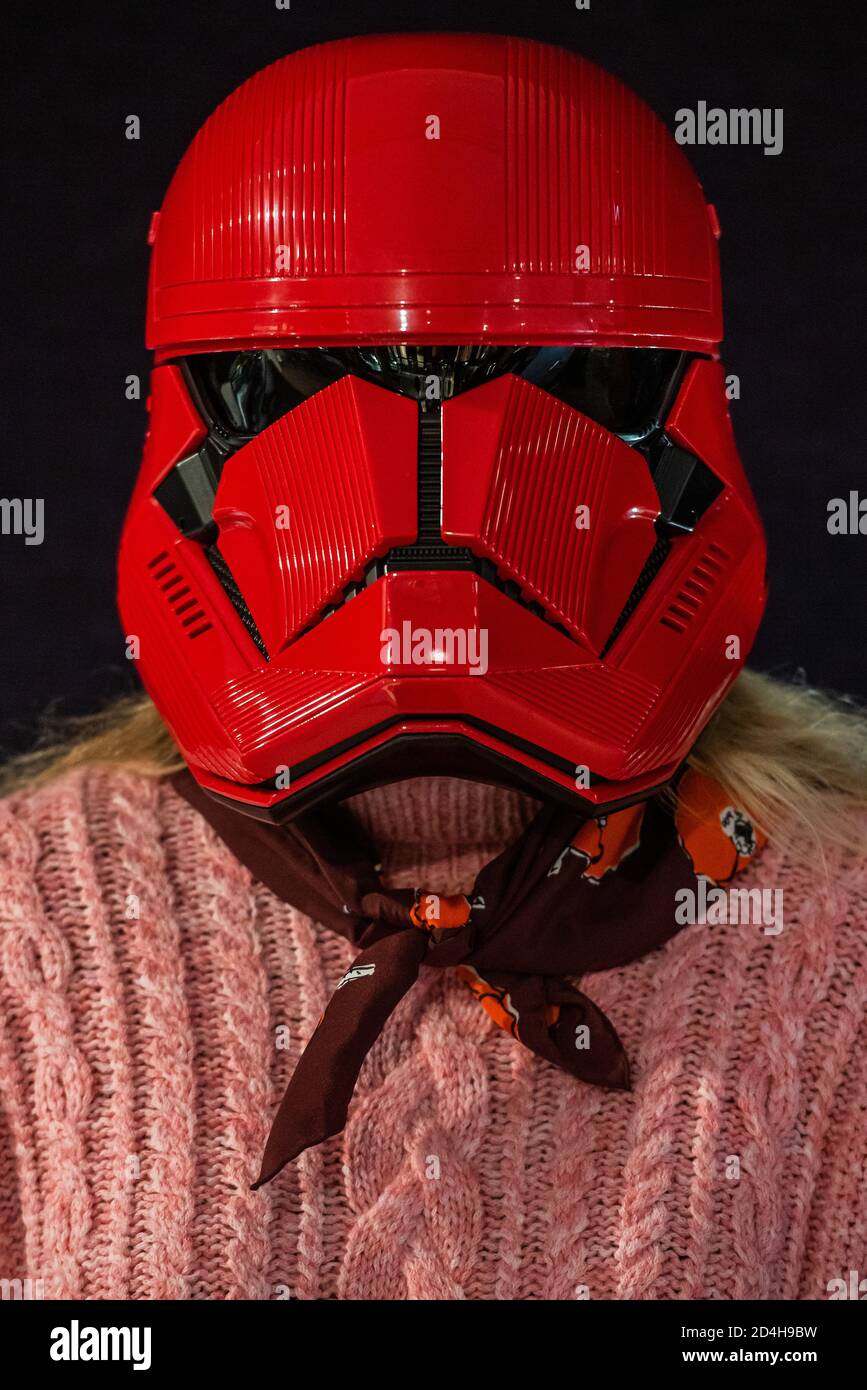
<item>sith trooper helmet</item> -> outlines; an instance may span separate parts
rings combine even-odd
[[[119,605],[126,634],[137,637],[140,675],[200,785],[252,815],[283,820],[316,802],[408,776],[444,773],[518,787],[598,816],[643,798],[670,782],[747,657],[765,604],[763,531],[733,440],[719,355],[721,315],[716,218],[682,152],[660,120],[620,82],[571,52],[502,36],[431,34],[367,37],[323,44],[283,58],[242,84],[195,136],[153,221],[146,338],[155,355],[145,452],[119,548]]]

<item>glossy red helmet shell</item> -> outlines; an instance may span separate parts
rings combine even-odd
[[[730,429],[719,350],[721,323],[716,220],[684,155],[660,120],[620,82],[574,54],[530,41],[483,35],[401,35],[332,42],[285,57],[245,82],[206,123],[183,158],[153,225],[147,335],[155,356],[145,454],[120,544],[119,603],[126,634],[136,637],[140,675],[201,785],[254,814],[286,817],[318,800],[415,773],[448,772],[516,785],[599,812],[630,803],[670,780],[743,664],[764,609],[764,536]],[[662,350],[675,361],[648,433],[626,438],[522,374],[507,370],[442,402],[434,437],[418,402],[349,370],[228,452],[185,364],[205,354],[293,348],[447,344]],[[433,533],[421,513],[431,475],[440,489]]]

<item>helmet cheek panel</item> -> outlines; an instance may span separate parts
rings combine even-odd
[[[656,541],[654,522],[660,508],[646,459],[600,426],[526,381],[509,375],[445,404],[443,411],[443,535],[492,559],[500,570],[582,642],[599,654]]]
[[[281,651],[330,605],[338,601],[349,582],[361,579],[369,562],[393,547],[416,539],[416,465],[417,409],[415,403],[348,375],[285,415],[227,460],[217,491],[213,517],[219,528],[219,547],[245,599],[271,656]]]

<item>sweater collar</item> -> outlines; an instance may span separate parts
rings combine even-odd
[[[422,853],[429,848],[443,850],[502,845],[518,837],[540,809],[540,802],[520,792],[452,777],[427,777],[408,779],[391,785],[375,788],[350,798],[345,804],[376,847],[386,855],[392,848],[416,846]]]

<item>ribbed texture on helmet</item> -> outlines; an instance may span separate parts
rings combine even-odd
[[[670,132],[634,93],[605,71],[558,48],[509,39],[506,48],[507,209],[507,268],[514,271],[570,273],[575,269],[577,248],[586,247],[586,268],[590,273],[632,276],[676,274],[707,278],[710,271],[707,226],[701,200],[688,197],[695,178],[675,149]],[[671,209],[675,203],[691,217],[692,257],[684,261],[682,239],[675,255]]]
[[[217,490],[214,517],[220,525],[220,547],[270,652],[275,653],[341,595],[349,581],[361,579],[366,563],[398,541],[414,539],[416,523],[416,404],[348,375],[300,404],[252,440],[226,467]]]
[[[700,185],[672,134],[652,111],[617,79],[573,53],[539,43],[493,35],[416,34],[365,37],[320,45],[284,57],[248,80],[223,102],[196,136],[169,186],[155,234],[148,339],[154,347],[272,336],[361,342],[378,333],[436,335],[433,341],[553,341],[569,341],[569,330],[666,339],[672,346],[719,342],[721,326],[716,247]],[[442,122],[431,139],[430,119]]]
[[[643,727],[659,695],[658,689],[651,683],[638,676],[589,663],[586,667],[554,668],[528,672],[492,672],[488,678],[492,686],[510,693],[527,708],[538,709],[555,717],[565,717],[574,730],[576,738],[598,736],[609,740],[619,748],[625,749]]]
[[[606,429],[540,389],[510,375],[495,388],[509,394],[487,486],[487,500],[478,524],[478,545],[546,611],[598,651],[655,541],[651,518],[659,503],[644,459]],[[576,527],[577,508],[586,508],[589,525]],[[644,507],[646,519],[625,519],[627,513],[639,513]]]
[[[212,696],[212,705],[244,758],[248,757],[277,733],[288,735],[328,707],[338,706],[362,690],[375,684],[378,675],[298,670],[272,666],[241,679],[230,682]]]
[[[346,46],[338,43],[311,48],[302,61],[285,59],[256,74],[221,104],[190,147],[192,198],[190,206],[189,245],[192,253],[191,278],[198,280],[270,277],[277,271],[277,247],[286,248],[282,271],[295,277],[339,273],[345,269],[343,183]]]

